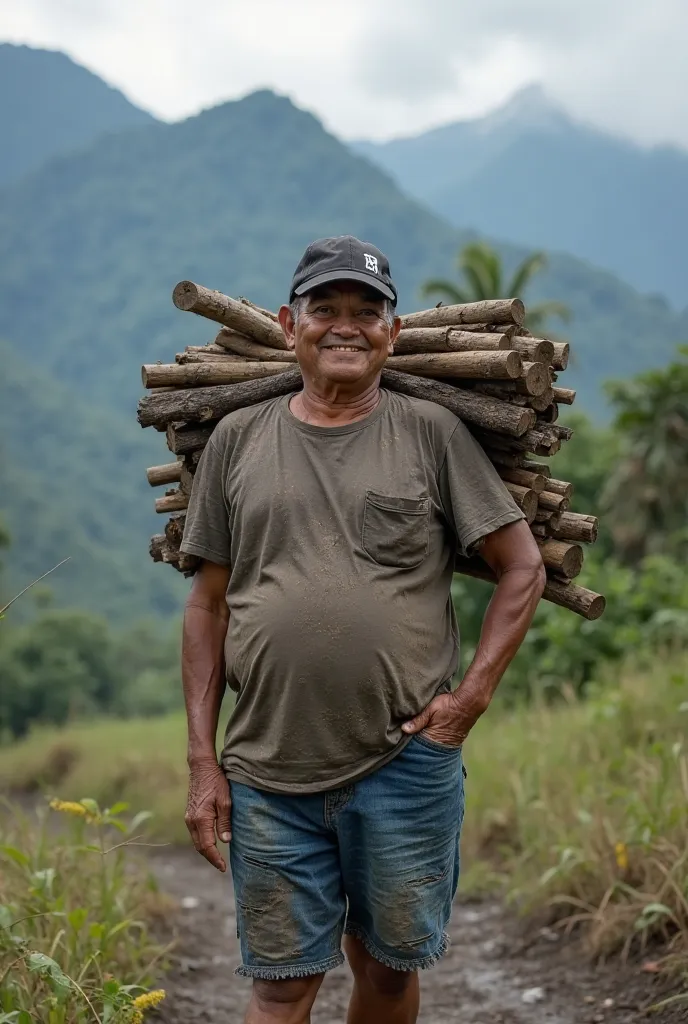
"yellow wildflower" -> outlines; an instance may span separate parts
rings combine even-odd
[[[132,1005],[135,1010],[141,1011],[155,1007],[165,999],[165,991],[161,989],[150,991],[139,996],[134,999]]]
[[[57,799],[53,799],[50,803],[50,808],[57,811],[77,816],[87,817],[87,813],[86,808],[79,803],[70,801],[64,801]]]
[[[617,842],[615,845],[615,850],[616,862],[619,869],[624,872],[628,869],[628,854],[626,844],[622,842]]]
[[[144,1021],[143,1012],[139,1010],[134,1010],[131,1019],[131,1024],[143,1024]]]

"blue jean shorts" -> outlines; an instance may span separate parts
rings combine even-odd
[[[374,959],[402,972],[431,967],[447,949],[446,929],[459,878],[459,839],[464,810],[464,773],[460,749],[443,746],[421,735],[413,737],[391,762],[355,783],[323,793],[298,795],[274,794],[232,781],[232,837],[230,852],[242,962],[238,975],[263,979],[284,979],[319,974],[342,964],[341,939],[345,932],[358,938]]]

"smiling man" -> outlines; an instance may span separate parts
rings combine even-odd
[[[419,1008],[418,970],[432,966],[447,948],[445,930],[459,876],[459,838],[464,806],[462,744],[489,703],[503,673],[525,636],[544,585],[544,568],[530,530],[480,447],[455,415],[434,404],[381,390],[379,376],[401,326],[395,310],[397,296],[386,257],[373,245],[345,236],[312,242],[298,266],[279,322],[302,370],[303,391],[230,414],[220,422],[203,454],[193,487],[182,549],[203,559],[186,603],[182,674],[188,717],[190,785],[186,820],[197,850],[222,871],[226,867],[215,840],[229,841],[242,960],[239,974],[254,979],[246,1024],[306,1023],[325,972],[343,962],[342,942],[355,979],[348,1024],[413,1024]],[[458,663],[458,633],[450,592],[455,553],[477,549],[499,577],[473,661],[456,691],[450,685]],[[214,742],[226,683],[237,693],[219,765]]]

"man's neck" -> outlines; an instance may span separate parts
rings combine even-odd
[[[356,394],[335,387],[325,390],[316,389],[304,381],[304,389],[291,399],[289,407],[293,415],[303,422],[314,425],[328,427],[345,425],[365,418],[378,406],[381,396],[378,378],[365,390]]]

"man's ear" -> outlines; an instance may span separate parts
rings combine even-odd
[[[295,323],[292,316],[291,311],[289,306],[285,304],[280,307],[278,314],[278,318],[289,350],[294,350],[295,346]]]
[[[389,343],[388,354],[392,356],[394,349],[394,345],[401,329],[401,318],[395,315],[390,333],[390,339]]]

